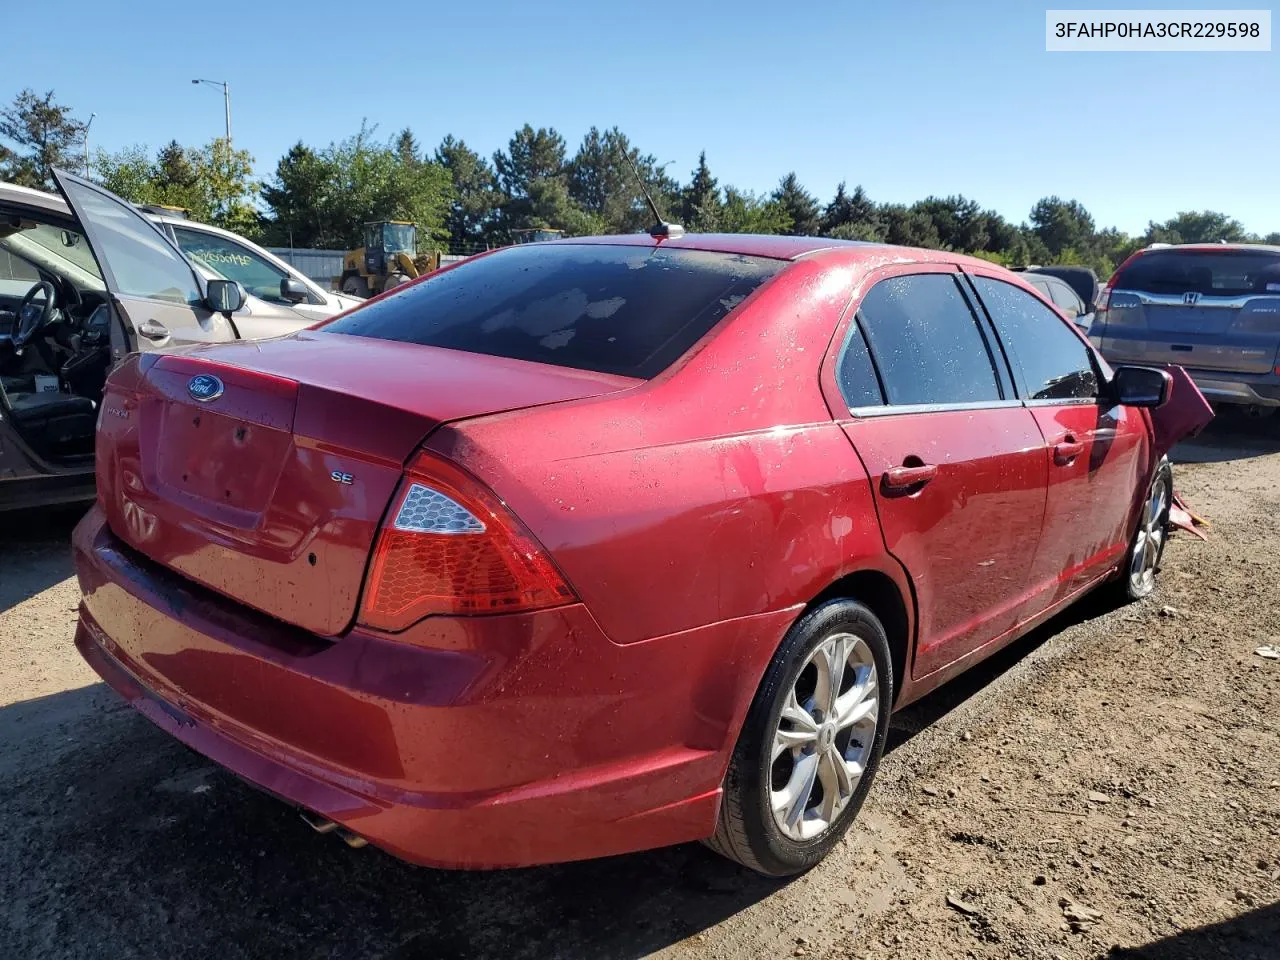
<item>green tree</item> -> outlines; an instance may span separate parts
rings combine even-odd
[[[193,219],[215,224],[252,238],[262,235],[262,220],[256,206],[259,184],[253,179],[253,157],[245,150],[228,150],[226,139],[218,138],[200,148],[185,148],[172,141],[151,157],[145,147],[135,145],[114,154],[99,151],[96,163],[97,179],[108,189],[131,202],[177,206],[188,209]]]
[[[11,104],[0,112],[0,139],[8,143],[0,143],[0,179],[35,188],[53,189],[52,171],[56,167],[82,171],[83,164],[82,153],[86,126],[72,115],[71,109],[56,102],[52,89],[41,96],[28,88],[17,94]]]
[[[790,172],[783,177],[772,195],[772,199],[785,211],[791,225],[785,232],[791,235],[804,236],[818,235],[820,227],[819,208],[816,199],[803,188],[794,172]]]
[[[1174,243],[1199,243],[1224,241],[1231,242],[1247,242],[1251,237],[1238,221],[1222,213],[1207,210],[1203,211],[1184,211],[1162,223],[1149,222],[1145,243],[1161,242]]]
[[[986,228],[988,222],[987,217],[976,202],[962,196],[936,197],[931,196],[913,205],[911,209],[917,213],[930,219],[938,236],[941,246],[954,251],[986,250],[989,239]]]
[[[159,151],[156,159],[154,175],[158,186],[162,189],[180,191],[194,191],[199,185],[199,174],[192,162],[187,150],[174,139]]]
[[[917,209],[901,204],[884,204],[879,207],[878,215],[883,225],[883,238],[887,243],[930,248],[940,248],[941,240],[931,217]]]
[[[841,181],[832,200],[823,211],[819,226],[820,235],[846,239],[874,240],[879,238],[882,229],[875,204],[867,195],[861,185],[856,186],[852,194],[848,194],[845,182]]]
[[[786,207],[773,197],[761,197],[749,191],[744,191],[730,186],[725,188],[725,199],[723,209],[723,231],[730,233],[786,234],[791,232],[793,223]]]
[[[347,245],[350,224],[344,219],[335,221],[335,204],[332,192],[337,181],[337,170],[329,157],[322,156],[299,141],[278,161],[274,178],[263,186],[261,197],[271,214],[266,236],[272,243],[306,248],[327,248]]]
[[[629,233],[643,230],[652,224],[654,218],[643,197],[637,173],[664,217],[677,215],[677,188],[656,165],[655,157],[641,153],[617,127],[602,132],[593,126],[585,136],[576,154],[566,165],[567,183],[570,196],[581,209],[600,223],[603,231],[611,233]]]
[[[453,196],[445,221],[445,227],[452,241],[469,250],[484,242],[494,223],[496,212],[503,202],[503,196],[498,189],[496,176],[493,169],[484,158],[472,150],[462,141],[447,135],[435,151],[435,160],[450,174]]]
[[[1039,200],[1031,210],[1030,219],[1033,230],[1052,256],[1056,257],[1064,248],[1071,247],[1079,249],[1088,246],[1095,230],[1094,219],[1078,201],[1064,201],[1056,196],[1050,196]]]
[[[983,229],[988,238],[985,250],[990,251],[1008,251],[1014,244],[1018,236],[1018,228],[994,210],[985,210],[982,215],[984,221]]]
[[[453,192],[451,175],[441,163],[420,157],[415,144],[408,144],[403,133],[385,143],[376,138],[375,129],[363,124],[358,134],[317,151],[298,143],[278,164],[275,176],[262,193],[269,211],[269,235],[282,239],[291,230],[294,244],[335,248],[354,248],[363,244],[363,224],[370,221],[399,220],[416,223],[420,248],[427,249],[448,238],[445,222]]]
[[[1263,238],[1263,242],[1270,245],[1280,245],[1280,232],[1273,232],[1268,234]]]
[[[690,182],[681,193],[680,215],[682,225],[691,232],[717,232],[723,228],[724,214],[724,202],[716,179],[709,170],[705,151],[701,151],[698,164],[693,172]]]
[[[410,129],[406,127],[396,136],[394,148],[399,160],[407,166],[420,161],[420,147],[416,138]]]
[[[99,150],[94,162],[95,178],[110,191],[134,203],[169,203],[168,199],[160,196],[155,186],[156,176],[155,164],[146,147],[135,144],[114,153]]]
[[[536,130],[526,123],[510,140],[507,152],[498,151],[493,156],[494,165],[501,188],[509,198],[528,197],[531,185],[537,180],[562,176],[565,172],[566,158],[564,138],[552,128],[540,128]]]

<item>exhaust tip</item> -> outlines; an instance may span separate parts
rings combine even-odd
[[[352,832],[333,821],[306,810],[300,810],[299,814],[302,820],[316,832],[322,834],[335,834],[345,842],[347,846],[356,849],[362,848],[368,845],[368,840]]]

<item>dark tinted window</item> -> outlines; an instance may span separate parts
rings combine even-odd
[[[954,278],[949,274],[926,274],[895,277],[878,282],[864,297],[859,310],[890,404],[960,403],[999,400],[1001,396],[986,343],[977,325],[977,320]]]
[[[650,379],[665,369],[762,283],[787,265],[784,261],[702,251],[632,246],[551,244],[520,246],[466,263],[356,310],[324,328],[329,331],[413,343]]]
[[[1070,316],[1075,316],[1083,313],[1083,306],[1074,292],[1064,281],[1050,281],[1049,288],[1052,301]]]
[[[1179,294],[1194,292],[1208,296],[1239,296],[1251,293],[1280,293],[1280,254],[1248,251],[1225,251],[1221,252],[1164,250],[1141,254],[1121,271],[1110,288],[1162,294]]]
[[[1028,293],[1008,283],[976,276],[973,281],[989,313],[1012,363],[1022,396],[1029,399],[1068,399],[1097,397],[1098,379],[1088,349],[1063,319]]]
[[[836,375],[840,390],[850,410],[860,407],[883,405],[884,401],[877,375],[863,336],[856,321],[850,324],[849,330],[837,360]]]

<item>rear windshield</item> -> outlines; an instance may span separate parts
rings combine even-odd
[[[1207,296],[1238,296],[1254,293],[1280,293],[1280,253],[1228,251],[1218,252],[1190,251],[1160,251],[1141,255],[1122,271],[1111,286],[1113,290],[1128,290],[1161,294],[1180,294],[1192,292]]]
[[[639,378],[652,378],[671,364],[762,283],[786,266],[785,261],[704,251],[629,246],[541,244],[516,247],[466,263],[358,309],[326,326],[327,331],[448,348]]]

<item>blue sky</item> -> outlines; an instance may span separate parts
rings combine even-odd
[[[1273,112],[1280,85],[1280,53],[1231,54],[1045,53],[1045,3],[702,2],[627,4],[572,2],[373,4],[223,0],[199,4],[50,0],[21,4],[6,13],[7,36],[27,40],[6,45],[0,100],[24,86],[54,91],[83,117],[96,111],[90,142],[96,147],[205,141],[223,131],[221,92],[189,83],[194,76],[231,81],[235,146],[250,149],[263,176],[294,141],[325,144],[357,131],[363,117],[388,136],[406,125],[432,147],[448,132],[489,155],[523,122],[557,127],[573,150],[590,125],[617,126],[684,180],[702,148],[720,182],[765,191],[790,169],[825,203],[840,180],[862,184],[875,200],[907,201],[960,192],[1020,222],[1037,198],[1051,194],[1081,200],[1100,223],[1135,232],[1182,209],[1221,209],[1259,233],[1280,230],[1280,124]]]

